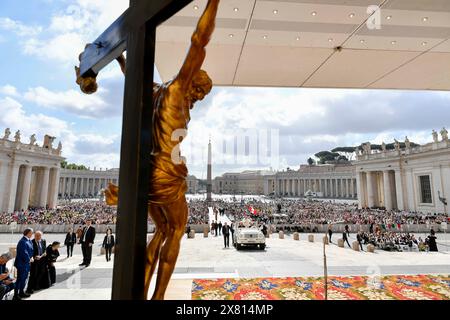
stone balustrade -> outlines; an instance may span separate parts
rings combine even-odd
[[[32,144],[27,143],[17,142],[6,139],[0,138],[0,146],[2,146],[15,149],[15,150],[19,150],[23,151],[43,154],[48,155],[53,155],[60,156],[62,152],[62,150],[54,148],[45,148],[36,144],[30,145]]]
[[[399,156],[403,156],[413,154],[418,154],[435,150],[448,148],[450,145],[450,140],[443,140],[441,141],[433,142],[418,146],[409,148],[403,148],[399,150],[388,150],[384,151],[374,150],[369,154],[365,153],[357,155],[356,160],[373,160],[387,158],[394,158]]]

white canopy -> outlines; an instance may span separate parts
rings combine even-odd
[[[339,88],[412,89],[450,90],[450,1],[445,0],[225,0],[221,2],[217,22],[217,28],[207,49],[207,59],[204,66],[216,85],[235,86],[312,87]],[[159,27],[157,34],[156,65],[163,81],[171,79],[179,69],[185,56],[193,30],[207,0],[197,0]],[[381,11],[370,14],[369,5],[381,5]],[[379,25],[380,29],[370,29]]]

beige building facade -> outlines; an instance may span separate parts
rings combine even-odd
[[[118,185],[119,177],[119,169],[99,170],[81,170],[61,169],[61,172],[59,182],[58,196],[61,198],[71,197],[69,198],[83,198],[96,197],[100,195],[102,189],[104,189],[111,183]]]
[[[0,211],[10,213],[15,211],[26,210],[29,206],[36,207],[46,207],[53,208],[57,205],[58,185],[61,170],[59,165],[64,159],[61,155],[62,146],[60,142],[57,148],[53,148],[53,142],[54,138],[46,135],[42,146],[37,143],[36,135],[32,135],[27,142],[22,142],[21,132],[18,130],[12,138],[11,133],[8,127],[0,141]]]
[[[193,175],[188,175],[187,180],[187,186],[188,188],[187,193],[192,194],[197,194],[199,191],[199,182],[197,178]]]
[[[450,144],[446,130],[442,129],[440,139],[437,132],[433,131],[433,142],[412,148],[407,140],[403,149],[397,142],[395,150],[384,150],[374,153],[367,144],[362,153],[357,156],[356,170],[357,186],[359,196],[359,207],[383,207],[389,210],[393,209],[432,213],[436,212],[443,213],[450,213],[449,208],[446,204],[450,191]]]
[[[214,179],[213,188],[214,193],[219,194],[233,194],[237,195],[241,194],[252,195],[264,195],[264,188],[265,180],[266,176],[275,174],[273,171],[259,170],[248,170],[238,173],[225,173],[221,176]]]
[[[305,165],[301,165],[299,170],[292,170],[280,171],[273,175],[265,177],[264,194],[268,195],[300,197],[304,196],[306,192],[310,191],[314,193],[316,197],[327,198],[334,198],[357,199],[355,171],[354,166],[350,163],[346,164]]]

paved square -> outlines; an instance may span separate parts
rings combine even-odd
[[[283,239],[278,239],[278,235],[274,234],[267,241],[266,251],[254,250],[236,250],[232,247],[228,249],[223,249],[223,237],[204,237],[197,233],[195,239],[183,238],[178,262],[166,295],[166,299],[191,299],[192,279],[287,277],[303,277],[314,276],[318,277],[323,275],[323,245],[317,241],[322,234],[315,234],[316,243],[307,242],[307,234],[302,233],[298,242],[288,235]],[[326,246],[328,270],[329,276],[370,275],[380,275],[401,274],[405,275],[428,274],[450,274],[450,254],[446,251],[436,252],[389,252],[378,250],[374,253],[356,252],[348,248],[340,248],[333,243]],[[100,244],[97,240],[93,253],[92,265],[84,270],[77,266],[82,260],[80,247],[76,245],[73,257],[67,259],[65,248],[60,249],[61,256],[56,264],[57,272],[57,283],[49,289],[32,294],[31,299],[75,299],[79,300],[110,299],[113,261],[106,262],[105,257],[100,254]],[[0,239],[0,248],[3,252],[12,241],[11,235],[1,234]],[[447,246],[440,246],[441,250],[447,248],[450,243],[450,236],[438,234],[439,242]],[[47,241],[62,240],[65,235],[59,234],[45,234]],[[155,277],[152,282],[151,291],[155,284]],[[352,233],[350,242],[356,237]],[[15,240],[20,236],[14,235]]]

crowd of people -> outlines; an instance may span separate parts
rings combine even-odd
[[[208,206],[207,202],[203,200],[193,199],[189,201],[188,202],[188,209],[189,213],[188,224],[207,224],[209,223]]]
[[[449,222],[448,214],[432,214],[404,211],[389,211],[374,209],[358,209],[356,204],[296,200],[280,200],[272,202],[259,199],[249,199],[244,203],[220,201],[215,203],[221,214],[227,214],[232,221],[239,221],[250,216],[264,229],[268,224],[274,231],[319,232],[317,225],[328,225],[330,240],[335,225],[345,225],[345,231],[341,237],[350,248],[349,237],[349,225],[368,225],[368,231],[357,233],[357,239],[363,251],[363,244],[373,244],[376,248],[389,251],[402,251],[406,249],[424,251],[437,251],[436,236],[432,226],[444,222]],[[401,232],[403,225],[426,225],[426,230],[430,230],[430,235],[424,238],[416,238],[413,233]]]
[[[13,213],[0,213],[0,224],[9,224],[13,222],[20,224],[51,224],[55,225],[66,224],[82,224],[88,217],[92,219],[94,224],[114,224],[116,221],[116,208],[107,205],[103,202],[99,201],[81,201],[79,202],[74,202],[61,205],[54,209],[38,208],[30,208],[26,210],[17,211]]]
[[[258,222],[275,225],[288,225],[292,227],[303,227],[313,224],[345,224],[376,225],[385,230],[398,229],[402,225],[411,225],[424,224],[429,225],[448,221],[449,217],[445,214],[429,214],[406,211],[387,211],[375,209],[358,209],[356,205],[342,203],[296,200],[270,200],[251,198],[244,201],[230,201],[220,200],[214,202],[214,206],[219,209],[221,214],[226,214],[233,220],[239,220],[249,216],[249,206],[255,209],[254,217]],[[12,213],[0,213],[0,224],[9,224],[14,221],[20,224],[81,224],[88,217],[92,219],[94,224],[116,224],[116,207],[109,206],[101,201],[84,201],[64,204],[59,206],[55,209],[33,208],[23,211],[19,211]],[[188,201],[189,215],[188,224],[209,224],[208,204],[203,200],[192,200]],[[150,217],[148,223],[152,223]]]
[[[315,201],[291,200],[281,200],[276,202],[276,206],[270,203],[258,201],[249,202],[249,205],[256,209],[258,213],[257,218],[263,221],[278,224],[303,225],[312,224],[353,224],[368,225],[373,224],[381,226],[384,229],[396,228],[400,225],[425,224],[439,223],[448,221],[448,214],[429,214],[406,211],[389,211],[374,209],[358,209],[357,205],[353,204]],[[241,210],[231,210],[231,214],[241,218],[247,214],[245,208],[241,208]]]
[[[388,211],[373,209],[359,209],[355,204],[328,202],[255,198],[249,198],[241,201],[219,200],[214,202],[213,211],[218,222],[218,216],[226,215],[232,221],[239,221],[250,217],[267,234],[268,227],[276,231],[278,226],[288,226],[288,230],[313,232],[318,230],[316,225],[328,225],[329,240],[332,241],[333,229],[335,225],[346,225],[342,238],[349,247],[349,225],[369,225],[368,231],[359,231],[356,237],[361,247],[371,244],[380,249],[391,251],[402,251],[406,248],[422,251],[437,251],[436,237],[432,225],[450,221],[447,214],[430,214],[402,211]],[[67,233],[64,242],[67,249],[67,258],[72,257],[74,245],[81,244],[83,260],[80,266],[88,267],[91,262],[95,231],[94,225],[111,224],[116,223],[116,208],[108,205],[101,201],[81,201],[62,204],[55,209],[32,208],[10,214],[0,214],[0,224],[10,224],[14,222],[21,224],[71,224],[79,227],[76,231],[71,228]],[[28,298],[34,291],[47,288],[53,285],[56,279],[55,263],[59,255],[60,243],[56,241],[48,245],[43,237],[42,231],[33,232],[32,228],[26,228],[17,246],[17,255],[13,264],[17,269],[17,279],[14,279],[5,264],[12,258],[10,253],[5,253],[0,256],[0,300],[8,291],[15,291],[14,299]],[[224,237],[224,247],[229,247],[229,237],[234,231],[233,226],[209,221],[209,210],[207,201],[192,199],[188,201],[189,216],[187,232],[193,224],[210,224],[212,235]],[[429,225],[430,235],[423,239],[410,233],[401,232],[401,225]],[[113,236],[112,231],[109,227],[101,245],[106,253],[106,260],[110,262],[112,251],[117,240]]]
[[[15,221],[18,224],[46,224],[59,225],[63,224],[70,225],[77,225],[81,224],[88,218],[93,219],[93,224],[101,225],[116,224],[117,208],[112,206],[108,206],[105,202],[99,201],[81,201],[79,202],[72,202],[63,204],[54,209],[38,208],[30,208],[26,210],[17,211],[12,213],[0,213],[0,224],[8,225]],[[205,201],[195,200],[189,201],[189,224],[208,224],[208,207]],[[152,223],[150,216],[148,222]]]
[[[357,239],[362,249],[362,244],[366,245],[371,244],[382,250],[391,251],[401,251],[408,250],[429,251],[434,252],[438,251],[436,240],[437,238],[434,229],[430,229],[430,234],[424,239],[421,237],[416,238],[414,234],[397,232],[384,232],[380,230],[376,232],[358,232]]]

